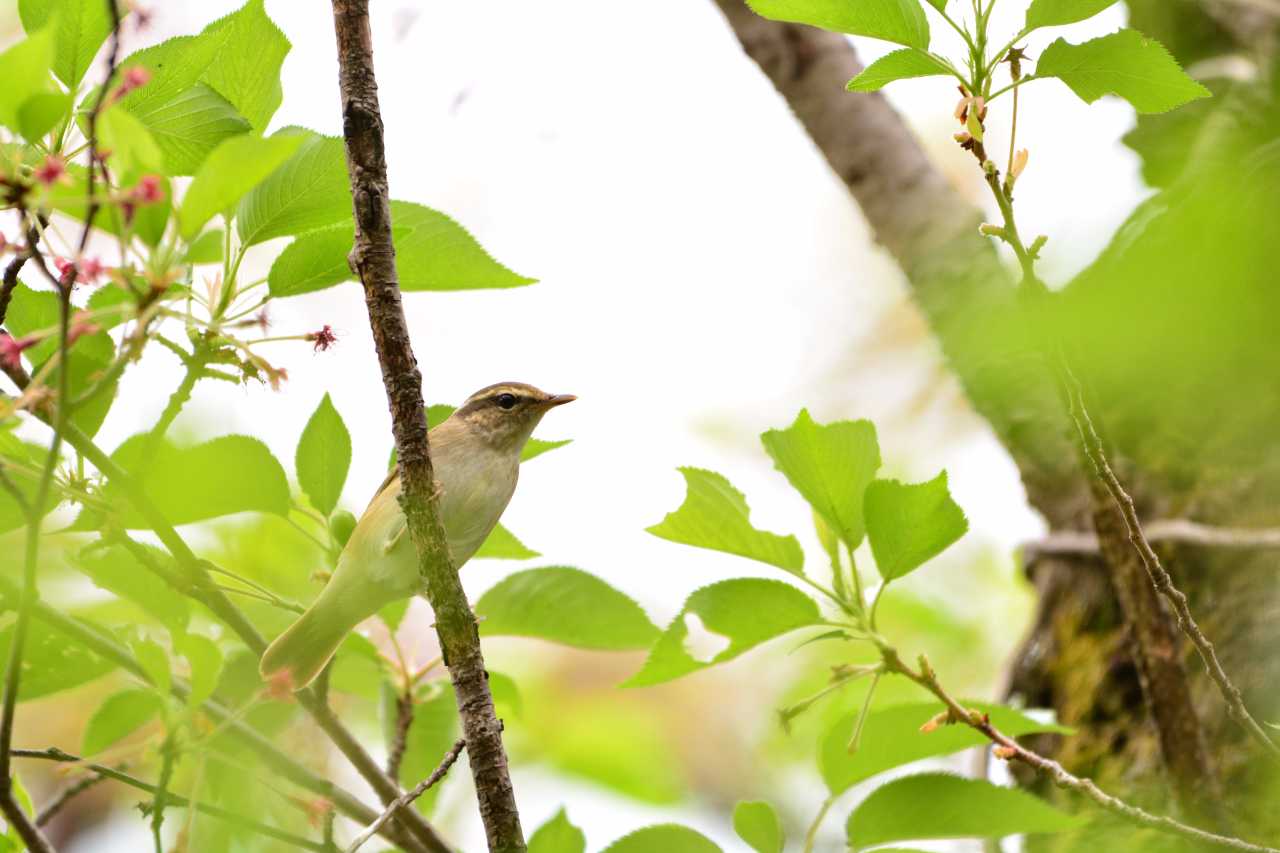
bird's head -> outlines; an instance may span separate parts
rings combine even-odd
[[[545,413],[552,408],[574,401],[577,397],[568,394],[552,395],[527,384],[515,382],[503,382],[488,386],[472,394],[450,418],[458,420],[496,449],[518,453],[522,448]]]

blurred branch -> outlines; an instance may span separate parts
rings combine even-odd
[[[437,636],[452,681],[488,847],[494,853],[522,853],[526,848],[502,737],[502,725],[495,712],[475,618],[451,558],[437,508],[437,489],[431,460],[421,380],[402,305],[393,242],[383,123],[380,113],[367,0],[331,0],[338,57],[345,148],[352,195],[355,232],[348,263],[361,281],[390,411],[403,488],[399,500],[418,558],[419,573],[434,613]]]
[[[226,726],[229,733],[272,770],[302,788],[332,801],[337,809],[348,817],[362,824],[372,821],[378,814],[341,787],[318,775],[292,757],[279,750],[274,743],[240,719],[237,713],[212,700],[207,700],[200,706],[216,723]],[[104,631],[41,602],[36,605],[35,617],[45,624],[126,671],[144,683],[155,686],[149,674],[129,650]],[[427,850],[397,824],[382,827],[384,836],[413,853]],[[18,594],[16,584],[0,574],[0,596],[13,600]],[[172,694],[185,702],[190,692],[187,683],[174,677],[171,687]]]
[[[408,673],[405,674],[406,686],[404,692],[397,697],[396,706],[397,714],[393,740],[389,748],[386,769],[387,775],[398,781],[400,769],[407,745],[407,737],[414,718],[414,707],[413,686],[408,680]]]
[[[1135,824],[1205,844],[1253,853],[1280,853],[1278,849],[1251,843],[1237,838],[1208,832],[1164,816],[1158,816],[1123,801],[1101,790],[1092,780],[1075,776],[1055,761],[1026,748],[994,727],[985,713],[965,708],[943,688],[925,656],[921,655],[918,662],[919,671],[913,670],[902,661],[896,649],[881,642],[880,651],[887,672],[900,674],[927,690],[942,702],[947,710],[931,721],[935,725],[960,723],[970,726],[996,745],[996,755],[1008,761],[1019,761],[1045,774],[1057,785],[1080,793],[1105,810]]]
[[[77,781],[66,786],[48,803],[41,809],[36,818],[36,826],[43,827],[49,822],[75,797],[109,778],[103,775],[87,775]]]
[[[162,786],[153,785],[116,769],[89,762],[56,748],[42,750],[20,749],[12,751],[15,757],[76,764],[95,774],[77,782],[41,813],[40,823],[44,822],[70,797],[103,780],[113,780],[153,795],[157,800],[163,795],[167,807],[192,808],[199,812],[270,838],[281,841],[302,849],[324,853],[325,849],[321,844],[224,809],[204,803],[193,803],[186,797],[169,792]]]
[[[466,744],[465,740],[459,738],[453,745],[433,772],[412,789],[404,794],[388,806],[384,812],[369,826],[356,837],[347,848],[345,853],[354,853],[377,832],[379,828],[399,810],[411,804],[445,776],[462,751]]]
[[[1242,528],[1220,527],[1201,523],[1186,519],[1163,519],[1143,523],[1142,527],[1148,541],[1152,543],[1164,542],[1210,548],[1271,550],[1280,548],[1280,528]],[[1078,530],[1056,530],[1037,540],[1027,542],[1021,546],[1024,561],[1029,563],[1043,556],[1068,556],[1075,555],[1096,556],[1101,552],[1097,532]]]

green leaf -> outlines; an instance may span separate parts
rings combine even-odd
[[[28,701],[90,682],[115,669],[113,664],[69,640],[66,635],[56,632],[38,620],[30,624],[23,657],[23,670],[20,684],[19,701]],[[8,660],[15,626],[11,625],[0,631],[0,660]]]
[[[550,441],[534,438],[530,438],[523,449],[521,455],[520,462],[526,462],[543,454],[567,445],[571,443],[572,439]]]
[[[527,853],[584,853],[586,844],[585,836],[581,830],[569,822],[565,809],[562,807],[555,815],[537,829],[529,840]]]
[[[0,465],[24,498],[27,505],[34,503],[40,477],[48,452],[48,448],[19,438],[6,429],[0,429]],[[4,533],[27,525],[27,517],[21,505],[11,495],[7,489],[0,489],[0,533]],[[44,510],[45,514],[55,507],[62,498],[52,489]]]
[[[31,97],[56,92],[50,73],[55,48],[53,28],[48,27],[28,36],[0,54],[0,79],[5,82],[0,88],[0,123],[14,130],[21,130],[20,111]]]
[[[528,548],[508,530],[500,524],[497,524],[481,546],[472,557],[477,558],[526,560],[541,556],[539,552],[534,551]]]
[[[189,243],[182,261],[188,264],[205,264],[220,263],[223,259],[223,253],[225,238],[225,232],[221,229],[212,229],[202,233]]]
[[[231,138],[221,143],[201,165],[183,199],[178,218],[183,239],[191,240],[214,215],[228,211],[250,190],[269,175],[293,153],[303,141],[299,136],[278,136],[266,138],[245,135]]]
[[[72,105],[72,99],[69,94],[57,92],[46,92],[35,94],[26,99],[18,109],[18,128],[24,138],[32,142],[36,142],[53,128],[57,123],[68,115]]]
[[[1117,95],[1130,102],[1139,113],[1161,113],[1212,94],[1205,87],[1188,76],[1163,46],[1131,29],[1125,29],[1075,46],[1059,39],[1047,47],[1037,63],[1036,76],[1055,77],[1061,80],[1086,103],[1092,103],[1107,94]]]
[[[642,668],[622,686],[647,686],[664,682],[732,659],[761,643],[799,628],[820,623],[822,618],[817,605],[809,596],[784,582],[764,579],[733,579],[700,588],[690,595],[681,611],[654,645]],[[728,646],[709,660],[697,660],[684,646],[690,632],[686,620],[689,615],[695,615],[707,631],[720,635],[729,641]]]
[[[351,438],[343,420],[333,405],[330,396],[326,392],[304,429],[297,448],[295,461],[299,483],[314,507],[327,516],[335,509],[348,474],[351,457]]]
[[[56,49],[53,61],[53,71],[72,91],[76,89],[90,66],[93,59],[111,31],[112,24],[106,3],[95,0],[19,0],[18,9],[23,28],[29,33],[42,29],[51,20],[55,23]]]
[[[254,438],[238,435],[225,436],[190,447],[177,447],[166,439],[149,448],[146,433],[129,437],[112,455],[113,460],[137,477],[139,471],[145,471],[142,481],[144,490],[170,523],[179,525],[246,511],[259,511],[283,516],[288,513],[290,502],[289,486],[284,470],[263,442]],[[121,513],[116,522],[129,529],[150,526],[119,489],[108,482],[106,491]]]
[[[186,630],[190,617],[188,598],[176,591],[166,582],[140,564],[131,552],[120,545],[87,550],[76,558],[75,563],[97,586],[131,602],[172,630],[181,631]],[[159,565],[172,566],[172,562],[167,553],[147,545],[142,545]]]
[[[286,127],[271,137],[298,137],[303,140],[297,151],[278,169],[246,195],[239,204],[237,215],[238,232],[244,245],[253,245],[276,237],[301,234],[310,231],[351,221],[352,208],[343,140],[338,137],[324,136],[304,128]]]
[[[517,636],[534,637],[585,649],[618,650],[646,648],[655,640],[658,630],[634,601],[596,577],[577,569],[566,567],[551,567],[518,572],[504,579],[484,594],[474,608],[485,619],[480,624],[481,636]]]
[[[919,729],[944,709],[936,702],[919,702],[873,710],[865,719],[858,749],[851,755],[847,748],[859,713],[851,713],[843,717],[827,730],[819,745],[819,770],[831,794],[836,796],[863,781],[888,770],[923,759],[950,754],[987,743],[986,738],[968,726],[961,724],[943,725],[926,734]],[[994,726],[1005,734],[1015,738],[1034,733],[1073,734],[1070,728],[1051,723],[1039,722],[1015,710],[990,703],[966,701],[962,705],[988,714]]]
[[[758,853],[782,853],[785,840],[781,823],[772,805],[764,801],[742,801],[736,805],[733,814],[733,824],[736,834],[754,850]]]
[[[129,109],[151,133],[162,153],[165,174],[172,176],[193,175],[208,156],[225,140],[247,133],[252,128],[225,98],[204,84],[195,84],[167,101],[148,104],[146,108],[138,107]]]
[[[131,640],[130,645],[138,662],[145,671],[158,693],[166,694],[171,690],[172,678],[168,655],[162,646],[152,640],[142,637]]]
[[[896,841],[944,838],[997,838],[1009,835],[1054,833],[1079,827],[1084,821],[1056,809],[1037,797],[1018,789],[1000,787],[986,781],[937,773],[909,776],[891,781],[872,792],[850,815],[847,824],[848,843],[856,850]]]
[[[864,491],[880,466],[880,455],[874,426],[869,420],[839,421],[825,425],[814,422],[806,410],[801,410],[793,424],[784,430],[769,430],[760,437],[776,466],[837,533],[850,549],[858,547],[865,533],[862,508]]]
[[[602,853],[722,853],[721,848],[703,835],[692,829],[674,824],[661,824],[640,829],[616,841],[605,849]]]
[[[280,29],[266,14],[263,0],[250,0],[238,10],[208,25],[203,33],[223,36],[222,47],[216,58],[202,74],[201,80],[224,96],[259,134],[263,131],[282,101],[280,69],[292,46]]]
[[[535,280],[517,274],[494,260],[462,226],[443,214],[414,203],[392,201],[393,233],[401,288],[406,291],[508,288],[532,284]],[[271,267],[268,280],[271,293],[276,296],[291,296],[324,289],[354,278],[346,259],[354,240],[354,226],[348,223],[300,236],[281,253]]]
[[[794,536],[784,536],[760,530],[750,524],[748,507],[744,497],[727,479],[718,473],[691,467],[679,468],[685,479],[687,488],[685,500],[677,510],[668,514],[662,522],[647,528],[647,532],[670,541],[724,552],[764,562],[795,574],[802,574],[804,558],[800,545]]]
[[[99,117],[97,128],[102,149],[108,152],[107,162],[113,174],[123,183],[131,183],[143,174],[159,172],[162,167],[163,154],[145,126],[129,112],[118,106],[113,106],[104,111]]]
[[[930,40],[929,26],[918,0],[747,0],[752,9],[764,17],[776,20],[807,24],[833,31],[882,39],[912,47],[927,48]]]
[[[1085,20],[1098,14],[1107,8],[1115,4],[1118,0],[1033,0],[1026,14],[1025,32],[1044,27],[1063,25]]]
[[[846,89],[852,92],[870,92],[877,91],[890,82],[903,79],[950,74],[950,70],[940,61],[928,53],[916,49],[907,48],[891,52],[877,60],[848,82]]]
[[[195,707],[211,697],[220,679],[223,665],[223,655],[217,644],[213,640],[198,634],[184,634],[175,643],[176,649],[188,662],[190,670],[190,685],[191,691],[187,701],[190,706]]]
[[[865,517],[868,536],[879,573],[886,582],[908,574],[958,540],[968,530],[968,523],[961,509],[949,495],[945,470],[931,481],[918,484],[906,484],[890,480],[876,480],[867,487],[865,497]]]
[[[111,695],[96,709],[87,722],[82,741],[81,752],[86,758],[95,756],[155,718],[162,709],[162,698],[151,689],[128,689]]]

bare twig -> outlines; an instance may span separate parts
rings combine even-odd
[[[42,750],[18,749],[13,751],[14,757],[76,764],[95,774],[79,781],[66,790],[73,796],[100,781],[109,779],[156,796],[160,795],[161,788],[136,778],[117,769],[85,761],[81,758],[56,748]],[[245,816],[205,803],[192,803],[188,798],[167,791],[164,795],[167,807],[193,808],[198,812],[303,849],[324,853],[325,848],[321,844],[257,821]],[[55,811],[52,803],[42,814],[41,822],[45,821],[44,814]]]
[[[404,692],[397,696],[396,705],[396,718],[394,734],[388,753],[386,772],[393,779],[399,779],[399,772],[406,749],[408,734],[414,720],[414,698],[411,684],[407,684]],[[409,676],[406,672],[406,681]]]
[[[1083,794],[1099,806],[1131,823],[1177,836],[1200,843],[1251,853],[1280,853],[1276,848],[1251,843],[1238,838],[1209,832],[1164,816],[1155,815],[1104,792],[1092,780],[1076,776],[1065,769],[1061,764],[1028,749],[993,726],[985,713],[965,708],[943,688],[926,658],[922,655],[919,661],[919,672],[903,663],[895,648],[882,644],[879,649],[887,671],[900,674],[929,691],[945,705],[951,722],[966,724],[979,732],[997,746],[997,755],[1011,761],[1019,761],[1045,774],[1057,785]]]
[[[36,818],[36,825],[42,827],[46,825],[75,797],[109,778],[102,775],[87,775],[76,781],[66,786],[50,801],[41,809]]]
[[[457,759],[466,744],[465,740],[459,739],[453,745],[433,772],[414,787],[390,804],[382,814],[369,826],[353,839],[351,843],[346,849],[345,853],[353,853],[377,833],[378,829],[398,811],[412,803],[443,778]]]
[[[452,562],[437,510],[435,481],[430,455],[421,380],[401,302],[392,233],[383,126],[378,100],[367,0],[332,0],[337,48],[345,146],[353,201],[355,235],[349,263],[363,285],[371,328],[391,412],[403,490],[399,498],[419,560],[419,569],[435,618],[436,631],[452,681],[489,850],[493,853],[523,853],[526,848],[502,737],[502,726],[495,712],[480,645],[477,623]]]

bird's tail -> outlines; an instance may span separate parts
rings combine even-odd
[[[308,686],[320,673],[336,651],[353,625],[322,608],[319,600],[291,626],[270,644],[260,660],[260,674],[267,682],[287,678],[289,689],[296,691]]]

